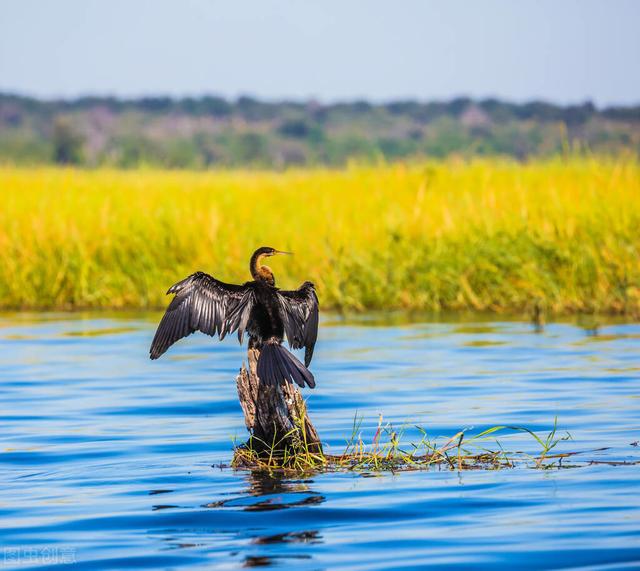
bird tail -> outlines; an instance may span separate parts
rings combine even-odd
[[[315,388],[315,381],[311,372],[291,353],[284,347],[277,343],[266,343],[261,349],[257,365],[257,374],[259,379],[264,383],[268,385],[275,385],[280,383],[284,380],[294,382],[303,389],[306,383],[310,388]]]

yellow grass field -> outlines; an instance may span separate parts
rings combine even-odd
[[[495,160],[364,167],[353,166],[341,171],[321,169],[278,172],[233,171],[195,172],[0,168],[0,308],[140,308],[164,306],[167,287],[195,270],[204,270],[225,281],[247,281],[249,255],[261,244],[296,252],[293,258],[273,258],[271,264],[281,288],[294,288],[307,278],[317,283],[322,307],[354,310],[402,308],[421,310],[464,309],[523,312],[537,304],[550,312],[612,312],[640,316],[640,166],[637,161],[576,158],[524,164]]]

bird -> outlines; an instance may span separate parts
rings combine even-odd
[[[277,288],[273,271],[261,262],[267,257],[291,253],[264,246],[257,249],[250,258],[249,269],[253,279],[241,285],[225,283],[202,271],[196,272],[170,287],[166,295],[175,294],[159,324],[150,348],[150,359],[157,359],[179,340],[197,331],[213,336],[218,335],[220,340],[237,331],[238,340],[242,345],[245,332],[249,335],[249,348],[259,349],[257,375],[262,383],[271,386],[285,382],[293,382],[302,387],[314,388],[316,384],[313,374],[309,370],[318,333],[319,313],[319,303],[314,284],[307,280],[296,290],[282,290]],[[285,335],[292,350],[305,348],[304,365],[282,345]]]

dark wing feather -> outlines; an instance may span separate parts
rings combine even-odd
[[[221,339],[237,330],[239,341],[241,342],[255,298],[253,288],[248,284],[242,285],[228,284],[220,281],[203,272],[197,272],[169,288],[167,294],[175,294],[166,311],[158,327],[150,349],[150,359],[158,359],[173,343],[197,330],[211,336],[218,334]]]
[[[306,282],[297,290],[289,291],[281,290],[277,292],[286,335],[290,346],[294,349],[305,348],[305,366],[309,367],[317,338],[319,315],[319,304],[313,283]]]

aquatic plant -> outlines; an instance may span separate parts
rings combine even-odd
[[[549,434],[541,435],[525,427],[501,425],[492,427],[475,434],[468,429],[461,430],[449,438],[432,438],[423,426],[412,426],[422,436],[418,442],[404,442],[403,437],[407,425],[396,430],[391,423],[384,423],[381,415],[372,442],[366,444],[363,439],[361,429],[363,418],[355,414],[351,434],[342,453],[338,455],[320,453],[302,440],[292,447],[282,448],[279,441],[264,442],[252,437],[242,445],[234,444],[234,457],[231,465],[235,468],[256,470],[304,472],[309,470],[370,472],[420,470],[432,468],[443,468],[457,470],[511,468],[521,463],[538,468],[549,468],[561,465],[562,459],[574,456],[577,452],[567,452],[554,455],[549,454],[560,442],[571,439],[569,432],[559,437],[557,430],[557,417]],[[540,447],[539,454],[533,455],[520,451],[507,451],[496,438],[497,432],[506,437],[521,433],[529,434]]]
[[[0,308],[154,308],[164,306],[166,287],[199,268],[229,282],[248,279],[244,261],[257,245],[268,244],[301,254],[276,267],[280,287],[297,287],[301,276],[315,281],[323,308],[347,310],[383,309],[515,311],[532,313],[535,321],[543,323],[545,314],[580,312],[594,316],[603,311],[640,316],[640,166],[635,159],[567,158],[524,164],[503,160],[456,161],[353,167],[342,170],[315,169],[280,172],[219,171],[203,172],[0,168]]]

